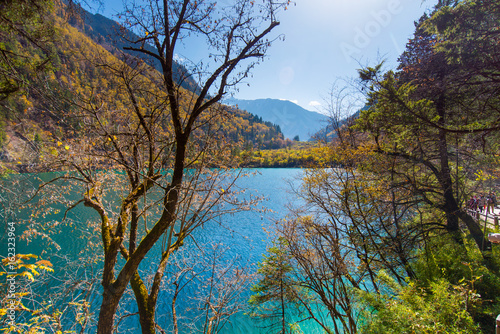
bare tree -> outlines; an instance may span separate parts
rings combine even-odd
[[[303,173],[301,186],[294,192],[302,199],[303,207],[293,209],[290,218],[280,224],[277,233],[282,240],[295,277],[291,284],[304,293],[297,293],[296,297],[306,314],[302,319],[312,319],[327,332],[357,333],[358,329],[358,305],[355,290],[378,291],[377,272],[383,268],[400,282],[404,282],[405,277],[416,277],[410,264],[414,256],[414,250],[426,233],[439,226],[435,221],[425,225],[417,220],[413,221],[408,217],[418,217],[418,206],[411,196],[411,191],[396,190],[392,187],[396,177],[390,178],[396,172],[388,173],[389,178],[381,178],[375,170],[365,168],[377,165],[378,156],[373,153],[373,144],[364,140],[364,135],[348,127],[353,104],[347,89],[332,89],[330,108],[332,120],[331,130],[336,134],[330,138],[328,155],[335,168],[308,169]]]
[[[98,243],[94,222],[83,217],[67,216],[64,210],[70,202],[71,195],[67,193],[68,187],[61,187],[60,183],[47,184],[44,192],[36,192],[37,185],[44,182],[35,175],[14,175],[3,178],[1,188],[2,217],[6,233],[2,236],[6,246],[10,244],[12,254],[2,260],[3,274],[7,274],[7,279],[2,282],[2,325],[10,331],[28,332],[35,331],[69,331],[85,333],[97,323],[91,306],[98,296],[99,279],[101,272],[98,265],[99,256],[88,256],[96,252]],[[79,245],[68,250],[61,247],[61,241],[69,229],[74,243]],[[29,244],[29,254],[15,253],[24,251]]]
[[[53,144],[53,156],[46,159],[52,168],[69,169],[73,171],[41,185],[40,190],[48,189],[62,180],[80,191],[80,198],[67,205],[68,211],[83,203],[98,214],[104,257],[102,278],[103,294],[97,333],[111,333],[114,329],[116,313],[129,282],[136,298],[143,333],[156,333],[155,313],[160,289],[169,259],[200,226],[223,214],[241,209],[234,192],[230,192],[238,173],[226,168],[229,164],[227,144],[219,130],[230,114],[217,102],[232,88],[244,80],[254,65],[263,60],[272,41],[266,37],[278,24],[277,15],[290,1],[262,1],[239,0],[220,9],[214,1],[163,1],[129,5],[124,14],[125,24],[141,34],[139,39],[131,41],[127,49],[148,55],[161,64],[162,72],[157,72],[140,60],[124,56],[120,62],[103,52],[98,56],[87,54],[109,77],[98,84],[90,83],[75,94],[79,96],[65,116],[74,128],[85,129],[85,142],[77,137]],[[211,62],[210,66],[198,66],[179,74],[174,67],[177,47],[185,39],[194,36],[204,39],[207,46],[204,61]],[[138,268],[145,258],[157,264],[153,279],[147,282]],[[198,79],[198,89],[190,91],[181,88],[181,82],[190,78]],[[210,324],[213,329],[222,318],[217,317]],[[214,304],[210,304],[211,312],[219,312]],[[113,167],[115,171],[102,170]]]
[[[248,263],[246,263],[240,258],[233,258],[227,259],[229,248],[221,244],[213,244],[203,252],[204,256],[203,260],[196,267],[202,267],[195,272],[198,283],[197,293],[191,298],[199,315],[190,321],[194,331],[208,334],[220,332],[224,326],[228,323],[231,316],[242,311],[246,306],[246,300],[242,297],[249,290],[249,285],[253,278],[249,271]]]

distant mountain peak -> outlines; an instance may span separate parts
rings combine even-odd
[[[237,105],[240,109],[245,110],[260,117],[264,120],[279,125],[285,137],[291,139],[297,136],[303,141],[308,140],[321,129],[325,127],[328,117],[320,113],[307,110],[289,100],[285,100],[266,98],[251,100],[242,100],[233,98],[229,98],[222,102],[233,106]]]

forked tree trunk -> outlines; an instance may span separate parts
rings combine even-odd
[[[115,316],[118,306],[120,300],[123,293],[112,293],[108,287],[104,289],[103,295],[103,299],[100,310],[99,315],[97,334],[111,334],[113,330],[114,324],[114,320]]]
[[[104,287],[103,298],[99,315],[97,334],[112,334],[114,323],[115,314],[117,310],[119,302],[129,282],[134,279],[138,267],[142,260],[150,249],[154,246],[163,233],[175,219],[174,214],[179,201],[178,190],[182,183],[184,172],[184,161],[189,133],[179,137],[178,142],[174,170],[171,183],[169,188],[166,192],[164,202],[166,218],[159,220],[143,241],[150,236],[148,243],[144,244],[139,255],[135,253],[136,257],[131,262],[133,255],[132,253],[126,264],[133,263],[125,273],[123,267],[119,276],[124,276]],[[156,299],[151,307],[147,302],[148,310],[143,314],[150,314],[143,317],[141,321],[141,328],[143,321],[147,330],[153,326],[152,332],[148,331],[142,333],[155,333],[154,322],[154,313],[156,306]],[[115,286],[119,280],[120,285]],[[136,251],[139,251],[141,244]],[[148,309],[153,308],[153,310]]]

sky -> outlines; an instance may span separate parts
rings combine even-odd
[[[297,0],[279,16],[280,25],[272,31],[274,35],[285,34],[285,41],[276,41],[271,47],[265,60],[252,70],[252,75],[233,97],[240,99],[252,99],[268,98],[289,100],[308,110],[323,112],[326,107],[326,100],[333,84],[340,79],[347,79],[357,77],[357,70],[362,66],[376,65],[383,58],[386,62],[386,69],[396,68],[397,59],[404,49],[407,42],[412,36],[414,31],[414,22],[434,5],[436,1],[406,0]],[[104,15],[110,17],[120,9],[121,0],[105,1],[99,12]],[[178,57],[190,57],[188,50]]]

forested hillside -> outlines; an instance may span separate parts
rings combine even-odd
[[[500,32],[499,28],[500,8],[496,0],[466,1],[439,1],[432,11],[423,15],[415,24],[415,31],[398,60],[398,68],[385,71],[383,62],[359,69],[358,91],[363,93],[366,105],[349,124],[334,123],[322,158],[343,168],[307,169],[301,188],[296,193],[305,203],[303,208],[294,209],[290,218],[280,224],[274,243],[259,267],[260,279],[251,302],[255,307],[254,315],[271,323],[276,332],[285,332],[287,323],[299,308],[304,314],[301,319],[311,317],[328,333],[493,333],[500,309],[500,248],[490,234],[498,236],[500,176]]]
[[[279,125],[281,128],[285,137],[289,139],[298,139],[304,141],[311,140],[317,132],[328,124],[328,116],[315,112],[309,111],[290,101],[271,99],[243,100],[231,98],[227,100],[228,104],[237,106],[241,109],[245,110],[253,114],[257,115],[263,119]]]
[[[0,306],[0,332],[148,333],[309,333],[492,333],[500,310],[500,211],[500,7],[497,0],[442,0],[419,18],[395,69],[386,69],[383,61],[358,69],[357,78],[331,96],[330,125],[317,135],[323,140],[308,143],[283,137],[280,126],[219,102],[248,78],[281,37],[271,34],[291,0],[262,0],[211,1],[204,0],[124,2],[121,23],[138,35],[119,29],[128,52],[116,49],[106,34],[115,29],[100,26],[107,21],[98,15],[86,23],[53,0],[10,0],[0,3],[0,87],[2,166],[0,201],[6,244],[2,258]],[[184,38],[203,42],[204,65],[191,74],[174,61]],[[240,167],[311,167],[298,170],[270,169],[256,171]],[[236,317],[249,321],[231,328]],[[140,59],[128,51],[148,56]],[[9,170],[34,173],[16,174]]]
[[[138,39],[139,37],[116,22],[100,14],[93,14],[78,6],[78,14],[70,17],[68,22],[74,27],[113,54],[117,55],[120,52],[125,52],[135,57],[142,59],[160,72],[162,67],[157,63],[151,55],[131,51],[126,49],[128,40]],[[173,67],[176,79],[183,88],[199,93],[200,88],[194,80],[189,77],[188,69],[177,62],[174,62]],[[145,48],[150,52],[154,52],[154,48],[146,43]]]
[[[273,42],[267,37],[279,24],[278,17],[289,5],[288,1],[257,2],[246,0],[221,4],[209,1],[175,1],[128,3],[134,9],[124,11],[122,24],[141,36],[118,30],[130,51],[152,57],[159,66],[112,47],[112,42],[103,47],[66,22],[76,15],[56,0],[11,0],[0,3],[0,90],[2,101],[3,156],[4,168],[1,191],[8,242],[41,242],[40,250],[29,246],[22,250],[14,245],[2,259],[2,264],[9,267],[9,279],[0,286],[11,286],[8,294],[2,294],[1,332],[95,332],[104,334],[131,331],[153,334],[158,330],[178,332],[180,326],[217,333],[230,316],[240,311],[242,300],[237,298],[248,285],[251,275],[239,262],[219,261],[224,257],[217,244],[198,238],[214,227],[221,227],[227,217],[256,207],[261,197],[245,193],[237,182],[244,172],[238,167],[240,150],[280,146],[286,144],[278,127],[250,114],[219,103],[224,96],[235,89],[267,54]],[[202,49],[205,66],[185,72],[174,62],[182,39],[196,38],[207,47]],[[165,325],[156,315],[164,312],[166,287],[179,283],[183,286],[175,292],[171,322]],[[190,316],[175,305],[177,296],[190,299],[205,309],[192,308],[196,314]],[[77,248],[74,254],[58,245],[59,234]],[[194,280],[204,283],[182,291],[191,273]],[[179,262],[191,255],[197,263],[189,269]],[[189,90],[182,85],[189,77],[196,81],[196,89]],[[217,305],[211,302],[223,297],[227,292],[235,295]],[[35,173],[20,175],[7,172],[7,168]],[[129,301],[136,305],[139,313],[129,314]],[[42,289],[33,289],[32,281]],[[54,276],[43,274],[56,270]]]
[[[32,61],[24,63],[17,61],[18,73],[27,84],[0,101],[2,141],[1,159],[3,167],[19,171],[32,171],[55,167],[43,166],[39,157],[49,154],[56,154],[58,148],[66,146],[76,141],[88,140],[85,127],[78,119],[69,117],[70,112],[97,98],[103,103],[111,103],[117,111],[127,106],[127,96],[116,92],[121,83],[107,71],[110,63],[117,67],[124,66],[147,68],[136,75],[155,87],[158,76],[154,67],[149,67],[152,59],[137,58],[129,53],[122,53],[123,42],[114,43],[113,35],[120,26],[113,21],[98,15],[92,16],[88,13],[66,13],[63,8],[55,7],[48,14],[57,42],[49,45],[49,50],[36,46],[13,32],[7,35],[4,44],[9,51]],[[234,155],[244,149],[284,148],[285,142],[279,126],[275,125],[249,113],[232,107],[221,106],[221,117],[216,135],[232,143]],[[175,78],[181,81],[181,74],[187,71],[181,66],[174,63]],[[181,86],[199,91],[194,81],[182,80]],[[115,122],[119,114],[109,113],[105,122]],[[199,135],[207,128],[199,126]],[[78,28],[68,24],[68,18]],[[166,121],[165,132],[171,126]],[[162,94],[158,87],[158,96]],[[127,32],[128,36],[136,36]]]

